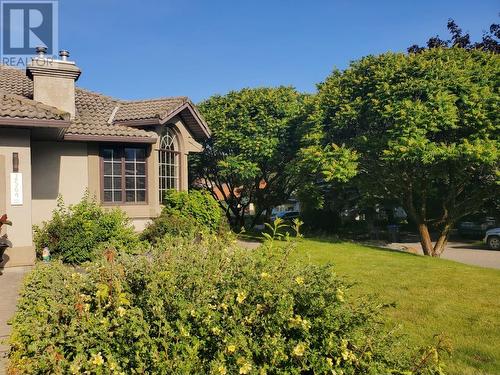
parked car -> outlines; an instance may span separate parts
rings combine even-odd
[[[290,222],[295,219],[298,218],[299,218],[300,214],[298,211],[288,211],[286,212],[281,212],[275,215],[272,215],[271,217],[271,221],[273,221],[277,219],[278,217],[284,220],[285,221]]]
[[[485,233],[488,228],[488,223],[482,223],[482,224],[470,221],[465,221],[458,224],[458,232],[461,237],[468,238],[474,238],[479,239],[483,237]]]
[[[484,242],[490,249],[495,250],[500,250],[500,227],[499,227],[487,230],[485,236],[483,240]]]

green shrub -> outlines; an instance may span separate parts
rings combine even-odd
[[[167,235],[173,236],[192,237],[202,230],[202,229],[193,218],[181,216],[170,213],[163,209],[159,217],[153,219],[151,223],[146,226],[141,235],[141,238],[151,243],[154,243],[160,240]]]
[[[66,263],[78,264],[93,259],[95,250],[104,244],[108,244],[120,250],[132,251],[139,246],[139,240],[125,213],[118,209],[106,211],[87,195],[77,204],[66,207],[60,197],[51,219],[40,226],[34,226],[34,240],[38,256],[46,245],[54,258],[59,258]]]
[[[142,234],[142,238],[152,243],[157,241],[167,234],[177,236],[191,236],[199,232],[211,232],[213,233],[226,230],[227,224],[225,216],[216,200],[206,191],[194,190],[187,192],[182,191],[168,190],[163,201],[164,207],[159,217],[154,219],[151,224],[146,227]]]
[[[221,209],[217,201],[211,196],[209,192],[202,190],[178,191],[170,190],[166,192],[163,203],[165,207],[164,210],[169,213],[177,215],[181,217],[192,218],[201,226],[213,231],[218,230],[225,218]]]
[[[385,331],[381,319],[381,307],[374,302],[350,300],[347,286],[336,276],[332,265],[322,266],[294,263],[289,260],[290,247],[263,247],[254,251],[238,249],[229,243],[207,236],[198,244],[183,238],[165,237],[149,257],[134,257],[125,254],[118,257],[109,250],[102,259],[86,266],[79,272],[58,263],[38,265],[25,281],[12,325],[10,360],[11,373],[43,374],[83,373],[102,374],[137,373],[146,374],[375,374],[440,374],[439,352],[432,348],[421,356],[415,358],[400,348],[405,346],[393,334]]]

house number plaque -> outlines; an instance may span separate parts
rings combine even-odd
[[[22,174],[20,173],[11,173],[10,176],[11,187],[10,191],[11,195],[11,205],[15,206],[24,204],[23,203],[23,187]]]

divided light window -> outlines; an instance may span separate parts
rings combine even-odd
[[[142,203],[146,202],[146,149],[135,147],[118,147],[114,146],[101,148],[103,187],[102,195],[104,203],[114,203],[118,204],[125,203]]]

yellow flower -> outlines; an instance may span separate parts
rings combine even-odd
[[[228,309],[228,305],[225,303],[221,303],[220,306],[223,310],[227,310]]]
[[[261,278],[265,279],[270,278],[270,274],[266,272],[262,272],[260,276],[261,276]]]
[[[231,346],[230,344],[227,348],[227,352],[230,354],[234,353],[236,350],[236,346],[231,344]]]
[[[336,293],[336,297],[338,301],[343,302],[344,302],[344,293],[341,289],[337,289]]]
[[[118,315],[121,317],[123,317],[126,313],[126,309],[121,306],[117,308]]]
[[[242,292],[238,292],[237,294],[237,298],[236,299],[239,304],[243,303],[243,302],[246,298],[247,297],[247,293],[243,291]]]
[[[218,369],[219,374],[224,375],[228,374],[227,373],[227,371],[225,367],[223,366],[219,366]]]
[[[333,362],[332,358],[327,357],[329,358],[326,359],[328,366],[333,367]]]
[[[295,278],[295,280],[298,285],[302,285],[304,282],[304,278],[299,276]]]
[[[88,312],[90,309],[90,304],[86,303],[84,305],[84,311]]]
[[[304,319],[299,315],[296,315],[296,316],[289,319],[289,326],[292,328],[301,328],[305,330],[308,330],[311,326],[310,322],[308,320]]]
[[[252,367],[252,366],[245,358],[241,357],[239,359],[238,357],[237,363],[240,367],[239,370],[239,374],[247,374],[251,371]]]
[[[190,335],[189,331],[185,328],[181,326],[180,329],[180,334],[184,337],[189,337]]]
[[[78,374],[82,373],[80,371],[80,366],[77,364],[75,363],[70,366],[70,370],[72,374]]]
[[[214,328],[211,328],[212,333],[215,335],[219,335],[221,332],[220,328],[216,327],[212,327]]]
[[[303,356],[304,353],[306,348],[304,344],[302,343],[298,343],[293,350],[293,355],[297,357],[299,357]]]
[[[99,353],[95,354],[92,355],[92,364],[96,365],[97,366],[102,366],[104,364],[104,360],[102,356],[100,351]]]

